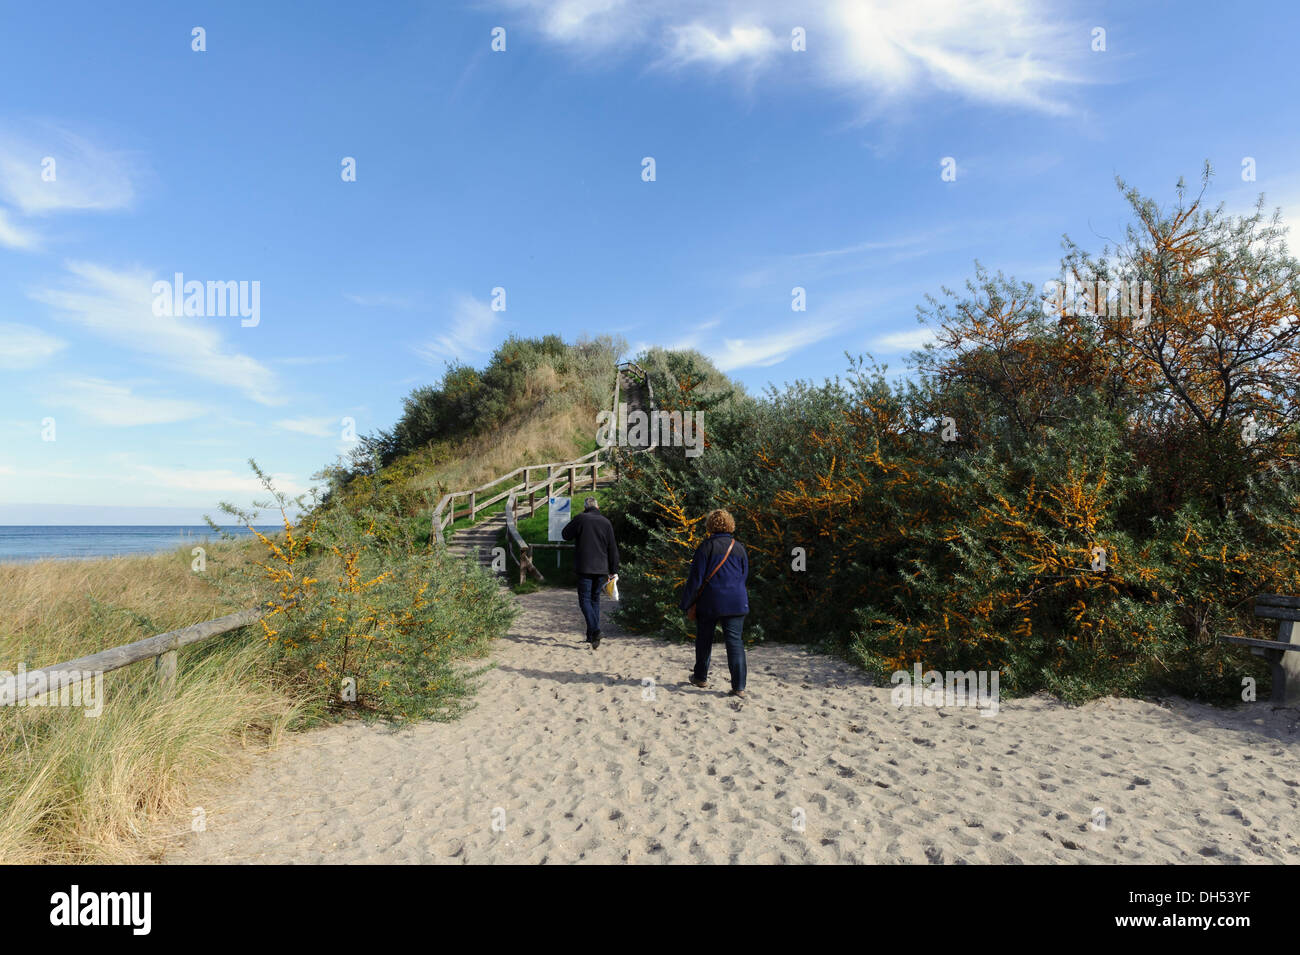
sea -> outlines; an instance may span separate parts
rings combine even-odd
[[[175,525],[157,526],[135,525],[131,526],[61,525],[27,526],[0,525],[0,562],[29,561],[44,559],[80,559],[163,552],[184,546],[188,547],[199,546],[217,537],[207,525],[188,526]],[[230,534],[245,535],[250,532],[241,526],[222,529]],[[272,533],[282,530],[281,526],[266,526],[257,529]]]

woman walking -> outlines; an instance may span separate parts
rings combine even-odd
[[[717,509],[707,515],[705,525],[708,536],[696,551],[680,604],[681,609],[697,621],[696,662],[690,681],[695,687],[706,688],[715,630],[720,623],[723,631],[731,682],[731,696],[745,697],[747,675],[746,660],[742,634],[744,618],[749,609],[746,585],[749,567],[745,548],[734,539],[735,520],[727,510]]]

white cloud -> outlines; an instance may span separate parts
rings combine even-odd
[[[305,416],[291,419],[282,419],[275,422],[275,426],[283,430],[324,438],[334,437],[341,432],[340,418],[331,416],[319,417]]]
[[[887,354],[900,354],[913,352],[936,339],[933,329],[922,327],[914,330],[889,333],[879,336],[872,340],[871,344],[873,348]]]
[[[887,99],[925,88],[961,94],[975,100],[1054,112],[1065,110],[1052,91],[1061,85],[1078,81],[1061,66],[1070,61],[1069,50],[1087,51],[1079,30],[1056,10],[1035,0],[878,0],[868,3],[837,0],[824,5],[828,26],[838,40],[831,43],[830,76],[837,82]]]
[[[64,129],[43,124],[17,131],[9,127],[0,127],[0,196],[28,216],[66,210],[111,210],[128,207],[135,196],[131,176],[132,163],[127,156],[110,151]],[[47,158],[53,160],[53,180],[43,177]]]
[[[705,8],[692,0],[498,0],[498,6],[522,12],[542,34],[577,56],[636,46],[650,48],[654,62],[668,68],[778,65],[792,56],[791,69],[806,68],[820,84],[855,94],[873,107],[924,93],[951,93],[976,101],[1057,113],[1067,111],[1059,91],[1082,81],[1087,33],[1043,0],[821,0],[800,6],[796,13],[783,0],[722,0]],[[790,42],[793,27],[806,29],[807,52],[793,53]]]
[[[902,237],[896,239],[867,241],[844,247],[797,254],[792,258],[799,259],[814,259],[844,256],[873,252],[888,251],[925,245],[939,234],[951,230],[946,227],[925,233],[921,233]]]
[[[57,407],[69,407],[99,423],[116,427],[171,423],[200,416],[207,410],[197,403],[178,400],[147,398],[133,394],[129,387],[97,378],[69,378],[60,379],[52,393],[45,396],[45,403]]]
[[[696,22],[680,27],[672,27],[673,42],[669,59],[679,64],[703,62],[719,66],[727,66],[743,60],[762,60],[777,50],[781,44],[767,27],[734,25],[723,35],[700,23]]]
[[[791,330],[772,333],[758,338],[738,339],[724,339],[722,350],[712,349],[708,351],[718,368],[725,371],[748,367],[767,367],[783,361],[794,352],[824,339],[835,330],[832,325],[806,325]]]
[[[39,240],[36,234],[19,227],[10,220],[6,211],[0,207],[0,245],[15,249],[23,250],[34,249],[39,245]]]
[[[493,311],[488,303],[476,300],[472,296],[464,295],[456,302],[450,326],[446,331],[415,350],[425,360],[435,365],[447,359],[460,359],[467,354],[487,352],[496,339],[500,322],[499,313]]]
[[[506,0],[505,6],[524,10],[532,14],[542,32],[552,40],[563,42],[586,42],[600,46],[616,43],[630,35],[637,36],[643,23],[648,19],[644,4],[633,4],[627,0]]]
[[[55,308],[60,315],[96,335],[158,361],[178,373],[229,387],[262,404],[281,403],[272,374],[265,365],[228,347],[219,329],[223,322],[239,327],[238,319],[154,316],[152,306],[154,277],[146,270],[118,271],[88,263],[71,262],[67,266],[72,282],[64,288],[35,290],[31,297]]]
[[[35,328],[25,325],[9,323],[0,323],[0,368],[11,369],[27,368],[45,361],[64,348],[66,343]]]

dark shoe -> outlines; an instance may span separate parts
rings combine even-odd
[[[599,647],[601,640],[601,632],[597,630],[589,642],[593,650]]]
[[[688,678],[691,685],[701,689],[705,689],[708,688],[708,684],[706,680],[697,680],[693,675]]]

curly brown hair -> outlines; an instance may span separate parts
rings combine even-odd
[[[705,522],[706,530],[708,534],[723,533],[734,533],[736,525],[734,517],[725,509],[716,509],[708,513]]]

